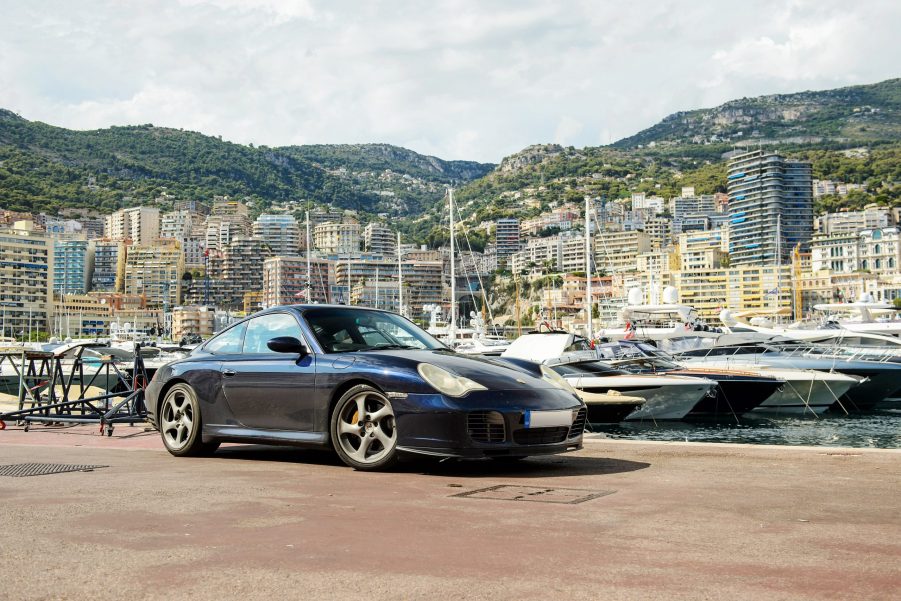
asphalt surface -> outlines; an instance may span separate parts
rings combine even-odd
[[[392,473],[364,474],[342,466],[329,453],[238,445],[223,447],[213,458],[177,459],[163,451],[156,432],[119,426],[110,439],[87,427],[54,429],[37,426],[27,433],[15,428],[0,432],[0,464],[47,463],[104,465],[92,471],[0,479],[0,599],[510,599],[901,599],[901,451],[799,448],[593,440],[579,453],[502,465],[491,462],[409,464]]]

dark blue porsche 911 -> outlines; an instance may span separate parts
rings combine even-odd
[[[224,330],[188,355],[159,369],[145,391],[149,419],[160,430],[165,447],[176,456],[210,454],[224,441],[333,447],[345,464],[362,470],[387,468],[404,452],[447,457],[521,458],[529,455],[558,453],[581,448],[586,408],[565,380],[549,369],[539,377],[510,365],[455,353],[409,321],[393,313],[356,307],[308,305],[272,308],[256,314]]]

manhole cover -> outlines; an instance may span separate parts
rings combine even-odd
[[[611,494],[616,491],[589,490],[581,489],[540,487],[511,485],[499,485],[453,495],[452,497],[517,501],[524,501],[565,504],[576,504],[584,502]]]
[[[0,465],[0,476],[16,477],[35,476],[79,471],[86,472],[96,469],[108,467],[103,465],[85,465],[30,463],[22,464]]]

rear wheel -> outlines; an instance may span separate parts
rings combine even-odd
[[[196,393],[188,384],[178,383],[168,390],[161,404],[158,418],[162,439],[165,447],[172,454],[178,456],[197,456],[211,454],[218,448],[219,442],[203,443],[202,438],[202,417]]]
[[[359,470],[375,470],[384,469],[396,463],[398,458],[397,443],[397,432],[395,416],[389,399],[377,389],[367,385],[359,385],[349,389],[339,400],[331,417],[331,438],[336,451],[343,462]]]

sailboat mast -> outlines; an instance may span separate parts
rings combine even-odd
[[[311,257],[310,221],[309,215],[309,211],[306,211],[306,258],[307,280],[306,297],[307,303],[312,303],[312,290]]]
[[[451,290],[450,317],[448,333],[449,341],[449,346],[453,347],[455,342],[456,324],[456,295],[455,272],[455,244],[453,198],[453,188],[448,188],[449,206],[450,236],[450,262]]]
[[[586,278],[586,335],[589,340],[593,339],[592,289],[592,274],[590,223],[590,199],[587,195],[585,198],[585,256]]]
[[[379,268],[380,267],[376,266],[375,273],[375,308],[378,309],[379,307],[379,290],[380,286],[379,275]]]
[[[401,236],[399,232],[397,234],[397,250],[398,272],[398,314],[403,315],[402,275],[401,244]]]
[[[777,310],[779,309],[781,302],[781,269],[782,265],[781,250],[781,214],[777,214],[776,239],[776,282],[775,297]]]

